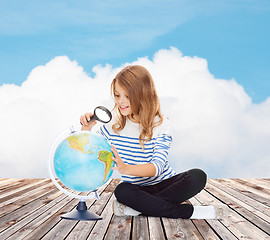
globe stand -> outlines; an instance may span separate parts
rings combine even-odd
[[[76,220],[93,221],[99,220],[103,219],[99,216],[93,213],[88,210],[86,204],[84,200],[80,200],[76,208],[70,212],[62,215],[61,216],[62,219],[71,220]]]

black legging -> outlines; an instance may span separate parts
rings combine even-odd
[[[178,174],[157,184],[146,186],[142,186],[125,182],[120,183],[116,188],[114,193],[119,202],[132,208],[146,215],[150,216],[174,218],[181,218],[186,219],[190,218],[193,212],[193,206],[189,204],[180,204],[194,196],[202,190],[205,186],[207,178],[205,172],[199,169],[191,169],[191,170]]]

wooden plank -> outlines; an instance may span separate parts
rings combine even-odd
[[[83,235],[88,235],[86,224],[90,231],[92,228],[96,223],[96,221],[79,221],[71,220],[59,219],[59,217],[58,216],[58,221],[50,231],[45,235],[43,239],[67,239],[65,238],[73,239],[77,238],[79,233],[81,239],[87,239],[82,236]],[[108,185],[109,189],[114,187],[114,180],[110,185],[106,184],[97,191],[100,195],[100,199],[97,201],[96,199],[92,199],[87,202],[88,208],[90,208],[90,211],[99,215],[102,211],[104,207],[104,205],[110,197],[112,193],[111,194],[111,190],[107,191],[104,190]],[[73,206],[72,208],[68,210],[68,212],[75,208],[76,206],[73,201]],[[84,229],[80,234],[78,230],[75,229]],[[90,207],[95,203],[94,208]],[[76,198],[76,205],[78,201]],[[76,226],[79,224],[79,227]],[[84,226],[84,228],[81,227]],[[73,236],[74,238],[71,237]]]
[[[99,200],[96,201],[94,205],[91,206],[90,211],[100,215],[104,209],[104,208],[108,201],[111,197],[112,193],[119,182],[120,181],[115,179],[108,184],[106,184],[106,187],[104,186],[99,189],[100,192],[102,189],[102,193]],[[66,239],[86,239],[93,229],[97,221],[79,221],[74,227],[67,237]],[[98,221],[102,221],[104,220],[100,220]]]
[[[265,193],[264,195],[268,200],[270,196],[270,190],[266,188],[258,186],[252,182],[240,179],[234,179],[234,181],[236,181],[244,185],[245,185],[246,188],[250,188],[259,195],[263,193]]]
[[[27,182],[17,189],[13,189],[10,191],[6,191],[1,194],[0,203],[1,208],[3,205],[3,203],[7,204],[11,202],[14,202],[24,194],[28,193],[32,191],[35,191],[37,187],[47,186],[46,185],[51,181],[47,179],[44,179],[40,181],[34,181],[27,184]]]
[[[206,221],[202,219],[199,220],[195,219],[197,220],[192,220],[193,223],[196,227],[205,240],[209,240],[220,239],[221,236],[221,239],[236,240],[237,238],[231,234],[230,233],[228,237],[227,233],[226,235],[222,234],[224,233],[224,225],[223,225],[218,221],[216,221],[216,225],[214,222],[214,226],[215,226],[212,230],[212,227]],[[201,205],[198,200],[194,197],[191,199],[189,199],[190,203],[195,206],[196,205]],[[214,231],[214,230],[218,232],[216,233]],[[220,233],[219,235],[216,234]],[[227,232],[226,229],[225,232]],[[213,227],[213,222],[212,225]]]
[[[150,237],[151,240],[161,240],[165,239],[165,237],[161,220],[161,218],[155,217],[148,217],[148,222]]]
[[[101,215],[102,219],[103,220],[97,221],[97,222],[94,227],[87,239],[91,239],[102,240],[106,234],[108,228],[113,215],[112,210],[112,198],[110,198],[110,201],[108,201]]]
[[[225,219],[220,220],[237,238],[246,239],[259,239],[260,236],[261,238],[262,239],[269,239],[269,235],[265,233],[265,232],[258,228],[246,219],[241,215],[234,211],[231,211],[229,216]],[[208,184],[207,184],[206,188],[209,192],[204,191],[197,195],[196,198],[201,202],[212,205],[218,204],[221,200],[221,202],[225,202],[226,196],[221,192],[223,191],[216,191],[216,189]],[[231,203],[229,203],[229,206],[231,206]],[[239,208],[235,210],[239,211]]]
[[[137,216],[134,216],[133,219],[133,225],[131,239],[141,240],[145,240],[150,239],[148,225],[148,221],[147,216],[141,215]]]
[[[30,239],[28,240],[36,239],[40,239],[50,231],[60,220],[60,215],[66,212],[67,212],[71,211],[78,202],[74,199],[72,200],[68,197],[63,194],[61,195],[64,196],[64,197],[60,204],[59,202],[54,206],[58,206],[58,208],[51,208],[48,213],[45,213],[39,217],[35,223],[34,223],[34,227],[28,235],[23,238],[25,239]],[[37,221],[40,225],[36,226]],[[28,225],[29,229],[30,228],[32,227]]]
[[[228,240],[234,240],[238,239],[219,221],[217,220],[205,220],[209,225],[221,239]],[[190,199],[190,202],[195,205],[202,205],[202,201],[201,203],[197,198],[198,197],[193,197],[195,198]],[[205,195],[205,191],[204,190],[198,194],[201,196],[203,196]],[[197,194],[196,196],[198,196]]]
[[[252,179],[252,181],[250,181],[260,187],[266,188],[266,189],[270,190],[270,179]]]
[[[246,190],[243,190],[246,188],[238,188],[236,187],[234,182],[230,182],[221,180],[209,180],[209,184],[210,184],[214,186],[231,195],[235,201],[239,203],[242,207],[244,203],[245,208],[252,212],[254,214],[255,214],[264,219],[267,219],[268,222],[270,222],[270,208],[266,206],[260,201],[258,201],[258,198],[256,198],[254,193],[251,193]]]
[[[18,184],[18,182],[21,182],[25,180],[23,179],[17,179],[13,178],[10,178],[6,179],[2,179],[2,181],[0,183],[0,189],[1,191],[7,188],[11,185],[14,184]]]
[[[37,218],[24,227],[24,232],[28,230],[27,234],[28,235],[24,234],[25,239],[39,239],[42,237],[54,227],[60,220],[60,215],[66,212],[72,211],[71,210],[75,207],[79,200],[77,199],[73,199],[68,196],[64,194],[62,194],[63,197],[61,201],[59,201],[52,206],[47,208],[49,209]]]
[[[270,239],[269,235],[260,230],[252,225],[252,223],[244,220],[240,215],[233,213],[230,217],[230,221],[225,221],[223,222],[226,227],[238,237],[242,239],[249,239],[247,240],[254,239],[261,239],[268,240]]]
[[[112,240],[110,239],[119,240],[123,240],[130,239],[131,231],[132,216],[120,216],[122,217],[116,216],[114,215],[108,229],[108,231],[105,237],[105,240]]]
[[[226,185],[235,190],[251,198],[256,200],[256,201],[261,203],[269,207],[270,207],[270,194],[264,192],[262,187],[256,185],[256,188],[248,186],[245,183],[247,182],[240,182],[236,179],[221,179],[217,180],[214,180]]]
[[[25,236],[30,232],[31,232],[35,225],[39,226],[40,222],[44,221],[50,217],[53,211],[55,211],[55,207],[66,198],[66,200],[68,200],[66,196],[63,194],[59,193],[59,191],[55,191],[53,195],[49,196],[51,197],[51,202],[49,202],[45,205],[38,209],[37,209],[30,214],[25,217],[24,217],[19,221],[14,223],[11,227],[7,229],[3,232],[1,234],[2,237],[8,239],[8,238],[13,239],[20,239]]]
[[[6,202],[1,203],[0,214],[0,216],[7,215],[7,214],[12,212],[15,210],[20,208],[25,205],[29,204],[35,200],[41,197],[52,190],[53,184],[50,182],[49,182],[45,185],[44,185],[37,187],[37,188],[25,193],[21,195],[14,194],[13,199],[10,199],[6,200]]]
[[[240,237],[243,237],[240,232],[237,237],[230,229],[229,229],[224,225],[224,221],[226,221],[230,222],[230,218],[226,218],[226,220],[206,220],[206,221],[215,231],[221,238],[222,239],[229,239],[227,240],[236,239],[243,239]],[[211,205],[220,204],[220,201],[213,196],[209,193],[203,190],[198,194],[196,196],[196,200],[200,202],[201,204],[206,205]]]
[[[46,194],[44,194],[39,198],[32,201],[22,206],[14,211],[7,214],[1,217],[0,228],[0,232],[1,232],[12,225],[17,223],[38,209],[47,204],[46,198],[50,197],[50,196],[56,192],[57,192],[57,189],[52,187]]]
[[[193,222],[193,223],[198,230],[202,236],[204,240],[218,240],[220,239],[216,233],[213,230],[207,223],[205,220],[201,219],[196,219],[191,221]],[[230,240],[232,240],[231,238]]]
[[[7,178],[0,178],[0,181],[7,180]]]
[[[75,207],[78,200],[69,198],[63,194],[53,186],[50,180],[44,186],[40,186],[37,182],[47,181],[47,179],[40,179],[36,180],[26,179],[0,179],[0,195],[5,196],[7,198],[2,203],[4,207],[0,208],[0,213],[3,213],[0,219],[0,239],[71,239],[154,239],[226,239],[230,240],[243,239],[270,239],[270,219],[268,202],[269,190],[268,186],[270,182],[270,179],[221,179],[209,180],[205,189],[195,197],[189,200],[193,204],[217,204],[221,202],[225,203],[231,208],[231,213],[228,218],[220,220],[194,220],[172,219],[142,216],[130,217],[132,216],[120,217],[114,216],[111,207],[113,199],[113,191],[119,180],[113,180],[110,184],[99,190],[101,198],[97,201],[94,200],[86,203],[92,211],[105,217],[100,221],[72,221],[60,219],[60,215],[65,212],[68,212]],[[35,187],[29,191],[24,191],[30,187]],[[8,208],[8,211],[2,210]],[[7,197],[11,195],[11,199]]]
[[[219,189],[214,186],[211,186],[209,183],[207,191],[208,189],[212,192],[214,192],[215,196],[222,196],[222,199],[229,203],[230,207],[234,209],[242,216],[253,224],[255,225],[267,233],[270,234],[270,229],[269,224],[270,220],[268,216],[251,207],[242,201],[229,194],[228,195],[225,191],[223,192]],[[223,190],[225,190],[224,187],[223,185]]]
[[[173,240],[181,238],[186,240],[195,239],[203,240],[203,238],[194,225],[191,220],[185,219],[178,219],[162,218],[163,223],[164,227],[166,230],[166,238],[169,240]]]
[[[74,200],[71,204],[67,205],[62,209],[58,212],[54,213],[49,219],[44,222],[37,228],[32,231],[25,239],[29,239],[30,240],[35,239],[39,239],[43,237],[51,231],[54,227],[58,225],[60,221],[66,222],[70,220],[62,220],[60,219],[60,215],[66,212],[70,212],[75,207],[78,200]],[[88,224],[84,227],[87,229],[88,225],[90,229],[93,227],[89,226],[89,224],[93,224],[92,220],[91,222],[84,221],[80,221],[79,224],[84,223]],[[103,185],[98,191],[99,194],[102,194],[102,191],[106,188],[109,183],[108,181],[107,184]],[[83,228],[74,228],[72,229],[76,232],[85,232]],[[92,204],[93,204],[95,200],[93,198],[91,201],[87,201],[88,208]],[[84,239],[82,238],[76,238],[76,233],[74,239]],[[92,209],[90,210],[94,212],[98,213]],[[59,232],[60,231],[62,229],[58,228]],[[72,219],[71,222],[73,222]],[[74,221],[77,222],[79,221]]]
[[[18,192],[20,188],[26,186],[28,187],[31,183],[39,182],[42,180],[40,179],[17,179],[17,181],[11,183],[6,185],[0,189],[0,198],[5,197],[5,194],[12,194],[9,192]]]
[[[232,189],[230,189],[222,184],[211,181],[211,184],[208,185],[208,187],[212,187],[212,191],[222,192],[224,200],[230,202],[230,206],[237,210],[237,212],[244,216],[246,218],[254,224],[256,225],[265,231],[269,234],[270,234],[270,220],[269,213],[270,209],[263,205],[264,204],[259,203],[252,199],[251,199]]]

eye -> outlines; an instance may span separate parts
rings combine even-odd
[[[121,96],[118,94],[114,94],[115,97],[118,98]]]

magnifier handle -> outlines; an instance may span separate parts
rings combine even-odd
[[[88,123],[90,123],[95,120],[97,120],[96,116],[95,115],[95,114],[91,116],[89,121],[87,120]],[[81,123],[80,121],[81,125],[84,125]]]
[[[90,123],[95,120],[97,120],[96,115],[95,114],[91,116],[89,121],[86,122]]]

